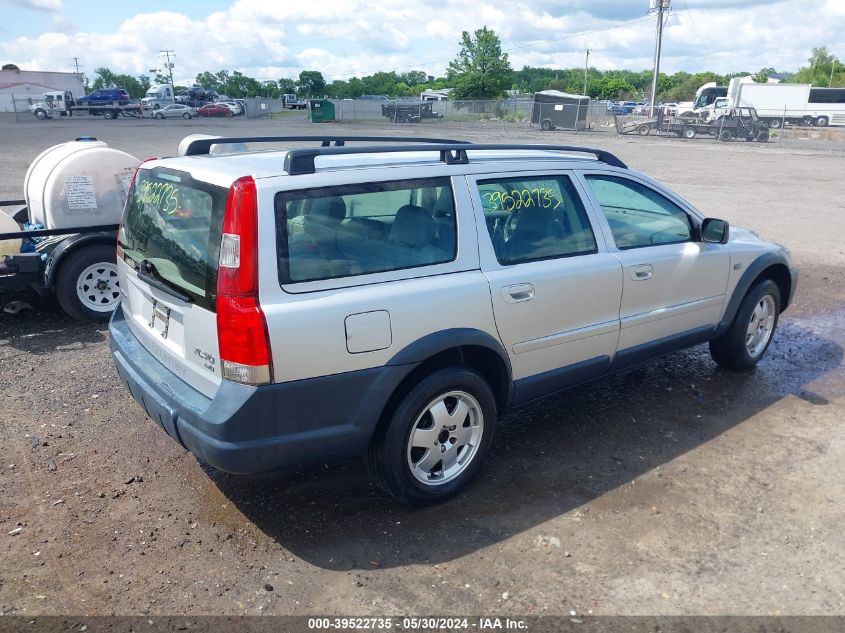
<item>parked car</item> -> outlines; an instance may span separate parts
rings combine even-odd
[[[156,111],[154,115],[157,119],[178,118],[190,119],[197,114],[195,109],[183,104],[173,104],[164,107]]]
[[[239,104],[233,100],[226,101],[218,101],[217,104],[222,105],[228,107],[232,111],[233,115],[239,115],[243,113],[243,110]]]
[[[111,103],[117,102],[120,105],[127,105],[130,101],[130,97],[127,91],[123,89],[111,88],[96,90],[86,95],[80,97],[76,100],[77,105],[93,105]]]
[[[492,443],[498,417],[510,408],[675,350],[707,342],[714,362],[728,370],[749,370],[763,358],[775,332],[780,314],[792,301],[797,275],[785,248],[705,214],[662,185],[603,150],[540,145],[480,145],[419,139],[385,149],[380,138],[368,146],[328,146],[345,139],[314,139],[320,146],[260,152],[209,153],[226,138],[184,139],[179,156],[142,162],[130,190],[119,234],[117,256],[121,303],[110,324],[110,343],[120,380],[164,432],[211,466],[234,473],[250,473],[363,456],[380,485],[403,503],[426,505],[459,491],[477,472]]]
[[[217,103],[210,103],[212,104],[207,104],[196,109],[197,116],[210,117],[220,116],[229,117],[233,116],[233,110],[229,107],[223,104]]]

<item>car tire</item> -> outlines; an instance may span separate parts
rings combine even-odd
[[[36,119],[43,120],[47,118],[47,113],[45,110],[41,109],[37,109],[35,112]]]
[[[436,371],[418,382],[397,402],[391,403],[385,412],[381,427],[370,447],[366,461],[368,469],[382,488],[400,502],[407,505],[422,506],[443,501],[463,488],[478,470],[492,443],[496,425],[497,409],[495,397],[488,383],[476,371],[463,367],[448,367]]]
[[[774,335],[778,322],[781,304],[781,295],[778,285],[770,279],[765,279],[754,285],[743,299],[728,331],[710,341],[710,355],[721,368],[738,371],[751,369],[761,360],[768,348]]]
[[[544,131],[550,131],[554,129],[554,127],[552,123],[549,119],[544,119],[541,123],[541,129]]]
[[[697,134],[695,128],[691,127],[684,128],[682,133],[684,138],[691,140],[695,138]]]
[[[108,320],[119,302],[120,296],[117,272],[115,247],[109,245],[97,244],[66,255],[57,274],[55,289],[57,300],[66,313],[75,319],[85,321],[104,322]]]
[[[722,130],[719,134],[718,138],[720,141],[727,142],[731,141],[735,134],[730,130]]]
[[[763,129],[758,132],[757,138],[756,136],[756,141],[761,143],[765,143],[769,141],[770,135],[769,130]]]
[[[183,114],[183,118],[187,119],[191,119],[192,117],[192,115],[190,113],[186,112],[184,113]]]
[[[158,112],[154,115],[156,119],[162,120],[165,118],[163,114],[159,112]]]

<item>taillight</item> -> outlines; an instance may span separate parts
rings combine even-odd
[[[265,384],[272,381],[272,367],[270,346],[265,317],[258,300],[258,265],[257,194],[254,180],[250,177],[244,177],[234,182],[230,188],[225,209],[219,259],[216,302],[219,349],[223,378],[246,384]]]
[[[127,208],[130,205],[134,188],[135,182],[142,165],[146,163],[157,159],[157,157],[150,157],[140,162],[134,172],[130,181],[128,189],[126,191],[126,198],[123,211],[119,225],[116,252],[116,257],[118,261],[123,260],[123,250],[120,244],[120,238],[125,220]]]

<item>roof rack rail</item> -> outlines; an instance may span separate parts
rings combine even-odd
[[[468,144],[464,141],[451,139],[404,137],[372,136],[341,136],[299,135],[297,136],[266,136],[244,137],[224,137],[195,139],[188,144],[183,154],[185,156],[209,154],[211,146],[218,144],[251,143],[266,143],[289,142],[316,141],[320,142],[322,147],[339,147],[344,146],[346,142],[385,142],[406,143],[447,144]]]
[[[492,150],[538,150],[545,151],[585,153],[593,154],[598,161],[616,167],[627,168],[626,164],[613,154],[604,150],[578,146],[553,145],[509,144],[490,144],[456,143],[442,141],[437,144],[410,146],[401,146],[331,147],[299,148],[288,150],[285,159],[284,170],[290,175],[298,175],[315,173],[315,160],[316,156],[382,153],[395,153],[417,151],[436,151],[440,153],[440,161],[449,164],[469,164],[467,151]]]

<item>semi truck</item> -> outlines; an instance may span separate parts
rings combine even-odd
[[[153,85],[147,91],[144,97],[140,100],[141,104],[144,109],[156,109],[175,103],[173,88],[169,83],[162,85]]]

